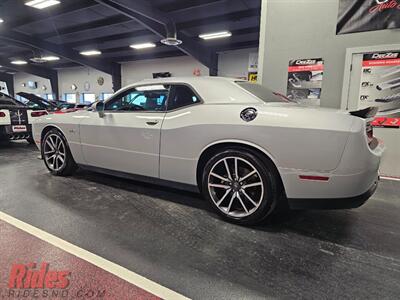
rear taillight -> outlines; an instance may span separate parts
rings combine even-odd
[[[4,112],[0,112],[0,118],[5,117],[6,117],[6,114]]]
[[[39,117],[44,115],[48,115],[49,114],[45,111],[33,111],[32,113],[31,111],[31,116],[34,117]]]

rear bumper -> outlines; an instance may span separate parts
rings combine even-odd
[[[26,127],[27,131],[21,132],[13,132],[12,127],[11,125],[0,125],[0,140],[18,140],[27,139],[32,137],[32,127],[29,123],[29,125],[26,125]]]
[[[368,190],[362,194],[354,197],[344,198],[339,198],[327,199],[329,198],[321,199],[288,199],[288,204],[291,209],[345,209],[356,208],[362,206],[375,192],[377,188],[378,184],[378,180],[376,180]]]

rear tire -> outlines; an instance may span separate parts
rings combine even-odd
[[[282,190],[279,178],[272,163],[254,151],[240,147],[236,147],[223,150],[210,158],[204,168],[202,178],[202,192],[204,197],[209,201],[216,212],[226,220],[237,224],[248,225],[253,225],[264,221],[274,210],[278,202],[282,195]]]
[[[73,174],[76,170],[77,166],[73,158],[68,145],[67,141],[64,136],[58,129],[53,129],[48,131],[42,141],[41,154],[47,168],[51,174],[58,176],[68,176]]]

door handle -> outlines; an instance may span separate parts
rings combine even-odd
[[[157,120],[153,120],[151,121],[147,121],[146,124],[149,125],[153,126],[158,124],[160,122]]]

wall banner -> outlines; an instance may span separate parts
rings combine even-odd
[[[336,34],[342,34],[360,32],[389,29],[400,28],[400,0],[339,0],[339,10]]]
[[[313,105],[320,105],[320,100],[324,66],[324,62],[322,58],[314,58],[312,59],[301,59],[291,60],[289,63],[288,74],[287,97],[301,103]]]
[[[361,109],[372,106],[379,106],[379,111],[373,125],[381,127],[389,127],[400,128],[400,51],[398,52],[391,52],[364,54],[363,58],[359,104],[359,108]]]

